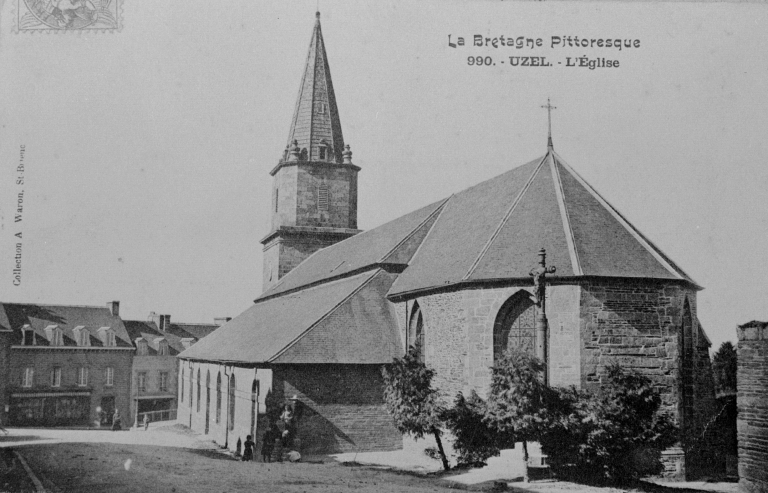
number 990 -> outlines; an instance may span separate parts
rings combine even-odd
[[[492,58],[489,56],[485,57],[479,56],[473,57],[468,57],[467,61],[468,65],[472,66],[473,65],[482,66],[484,65],[489,66],[493,64]]]

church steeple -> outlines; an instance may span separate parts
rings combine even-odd
[[[263,289],[268,290],[286,274],[315,251],[357,234],[357,175],[361,168],[352,164],[352,151],[344,143],[336,101],[318,13],[317,13],[290,129],[288,145],[278,163],[270,173],[273,177],[273,192],[271,206],[271,232],[261,241],[264,246]]]
[[[299,148],[299,159],[313,161],[327,161],[341,163],[344,144],[339,115],[320,23],[320,13],[317,12],[314,26],[288,138],[288,146],[284,159],[290,159],[292,152]]]

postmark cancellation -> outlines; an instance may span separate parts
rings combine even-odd
[[[113,32],[122,30],[122,0],[15,0],[16,5],[16,32],[67,32],[100,31]]]

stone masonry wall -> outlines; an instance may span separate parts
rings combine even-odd
[[[402,448],[402,436],[395,428],[383,401],[383,382],[380,365],[287,365],[274,368],[274,380],[273,389],[276,397],[282,400],[296,396],[300,402],[297,423],[297,436],[301,439],[301,453],[328,453],[354,451],[396,450]]]
[[[737,382],[737,396],[738,416],[737,420],[740,487],[744,492],[768,492],[768,323],[751,323],[737,328],[738,341],[737,352],[738,359]]]
[[[429,295],[418,299],[423,314],[426,342],[426,363],[436,371],[435,384],[450,402],[458,392],[467,393],[474,389],[480,396],[485,396],[489,387],[493,362],[493,330],[497,315],[504,302],[520,290],[529,290],[530,287],[481,288]],[[549,371],[551,384],[560,386],[579,385],[579,316],[579,286],[547,286],[547,310],[549,321]]]
[[[609,363],[615,362],[626,368],[634,369],[653,380],[662,397],[664,409],[671,414],[682,429],[683,441],[679,447],[668,450],[663,455],[666,476],[678,478],[691,477],[699,471],[691,460],[693,446],[697,447],[696,453],[701,459],[705,445],[699,439],[713,409],[714,393],[707,351],[699,349],[705,342],[696,319],[696,292],[677,284],[660,284],[622,280],[610,281],[604,280],[582,284],[581,311],[581,328],[582,346],[581,377],[584,388],[596,388],[600,383],[604,370]],[[688,335],[692,339],[690,388],[692,398],[685,423],[682,401],[683,388],[680,345],[684,306],[686,298],[690,307],[692,326]]]

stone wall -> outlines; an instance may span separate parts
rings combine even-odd
[[[738,419],[737,423],[740,485],[744,492],[768,492],[768,322],[752,322],[741,326],[737,330],[738,340],[737,353],[738,359],[737,382],[737,393]]]
[[[301,453],[327,453],[357,451],[396,450],[402,448],[402,436],[395,428],[383,401],[383,382],[380,365],[335,365],[287,365],[274,367],[274,377],[273,390],[277,399],[284,400],[296,396],[299,402],[297,437],[301,440]]]
[[[295,395],[300,403],[301,414],[297,422],[301,453],[328,453],[350,451],[394,450],[402,448],[402,436],[395,428],[383,402],[383,383],[379,365],[288,365],[265,368],[242,368],[181,360],[181,385],[185,385],[185,398],[178,404],[178,421],[205,435],[220,445],[235,451],[238,438],[244,443],[246,435],[253,434],[254,424],[256,432],[257,455],[262,443],[263,435],[269,425],[266,414],[266,399],[270,391],[275,402],[284,402]],[[229,392],[226,374],[235,374],[235,405],[234,420],[228,420]],[[216,375],[222,373],[221,418],[216,421]],[[198,368],[201,376],[200,406],[198,411],[197,378]],[[210,391],[206,386],[206,375],[210,372]],[[252,392],[256,381],[259,391],[256,397]],[[192,396],[189,392],[190,371],[192,376]],[[207,412],[207,434],[206,429],[206,408]]]
[[[423,313],[426,343],[426,364],[436,371],[435,384],[446,400],[451,401],[458,392],[467,393],[474,389],[480,396],[485,396],[490,384],[493,361],[493,331],[496,318],[504,302],[520,290],[529,291],[530,287],[517,286],[498,288],[479,288],[429,295],[408,302],[409,311],[417,301]],[[547,312],[549,320],[549,368],[550,382],[557,386],[580,385],[579,372],[579,286],[547,286]],[[398,320],[406,318],[401,315],[405,303],[399,303]]]

